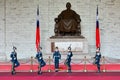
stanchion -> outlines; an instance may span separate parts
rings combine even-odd
[[[51,72],[51,68],[50,70],[51,64],[51,57],[49,55],[48,61],[49,63],[48,68],[48,72]]]
[[[84,72],[87,72],[86,63],[86,55],[84,58]]]
[[[104,55],[102,59],[103,65],[103,72],[106,72],[105,63],[105,58]]]
[[[31,56],[31,61],[30,59],[31,63],[30,72],[33,72],[33,56]]]

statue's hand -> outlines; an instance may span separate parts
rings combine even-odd
[[[81,20],[77,19],[77,23],[80,23],[80,21]]]

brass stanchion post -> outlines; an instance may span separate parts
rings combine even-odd
[[[105,57],[103,56],[102,60],[103,58],[103,72],[106,72],[105,63]]]
[[[84,58],[84,72],[87,72],[86,63],[86,55]]]
[[[30,72],[33,72],[33,56],[31,56],[31,61],[30,59],[31,63],[31,67]]]
[[[48,68],[48,72],[51,72],[51,68],[50,70],[51,64],[51,59],[50,55],[48,61],[49,63]]]

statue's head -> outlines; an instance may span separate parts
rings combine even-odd
[[[69,9],[71,8],[71,3],[69,2],[66,3],[66,8]]]

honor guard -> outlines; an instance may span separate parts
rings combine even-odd
[[[11,52],[10,57],[11,57],[12,67],[12,74],[15,74],[15,68],[19,66],[20,65],[17,59],[17,55],[16,50],[18,48],[14,47],[13,48],[13,52]]]
[[[38,61],[39,65],[38,70],[38,74],[42,74],[41,68],[45,66],[46,64],[44,60],[43,61],[42,51],[41,53],[42,47],[40,47],[37,52],[36,57],[36,58]]]
[[[55,72],[58,72],[59,68],[59,59],[61,59],[61,55],[58,49],[58,47],[56,47],[54,52],[53,55],[54,62]]]
[[[95,63],[97,66],[98,72],[100,72],[100,64],[101,54],[99,49],[97,49],[96,52],[96,54],[94,58],[95,58]]]
[[[66,61],[65,59],[65,64],[68,68],[68,72],[71,72],[71,58],[73,55],[71,49],[71,47],[68,47],[68,51]]]

